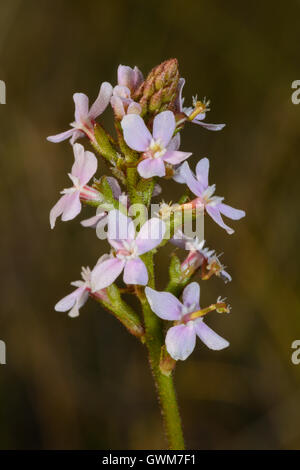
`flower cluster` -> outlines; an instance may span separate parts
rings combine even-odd
[[[174,361],[186,359],[194,349],[197,335],[209,349],[218,350],[227,347],[229,343],[212,330],[203,320],[209,312],[229,313],[229,306],[221,299],[201,310],[200,303],[200,285],[192,279],[197,276],[205,281],[215,274],[227,282],[231,279],[215,252],[204,247],[204,240],[185,234],[182,219],[178,222],[177,213],[188,213],[191,219],[197,218],[199,213],[207,214],[230,235],[234,231],[223,222],[222,215],[234,220],[242,218],[245,213],[224,203],[223,197],[215,196],[215,186],[208,183],[209,159],[203,158],[197,163],[194,174],[187,161],[193,153],[180,150],[180,134],[187,123],[194,123],[212,131],[221,130],[225,124],[208,124],[204,121],[209,110],[209,101],[193,98],[191,107],[183,107],[182,89],[185,82],[179,75],[177,59],[171,59],[154,68],[145,79],[138,67],[118,66],[117,83],[114,87],[106,82],[102,83],[97,99],[89,109],[89,99],[84,93],[75,93],[73,97],[75,105],[75,120],[71,125],[71,129],[48,138],[52,143],[70,139],[75,159],[69,176],[73,186],[62,191],[62,195],[50,212],[50,224],[53,229],[59,215],[64,222],[73,219],[81,212],[83,205],[96,208],[96,214],[81,222],[83,227],[106,228],[109,252],[101,257],[93,269],[82,268],[82,281],[72,282],[77,289],[57,303],[55,307],[56,311],[69,311],[69,317],[79,316],[79,310],[90,296],[94,298],[113,314],[134,334],[146,342],[148,324],[145,317],[150,313],[156,319],[159,330],[163,331],[164,325],[158,318],[168,322],[165,345],[161,344],[162,352],[165,347],[169,358]],[[154,254],[169,241],[189,253],[183,261],[178,258],[178,248],[172,255],[169,269],[170,277],[169,283],[163,291],[156,290],[154,284]],[[160,204],[161,210],[148,220],[146,216],[153,197],[161,192],[158,182],[172,177],[186,192],[175,205]],[[111,136],[96,119],[111,105],[115,128],[115,136]],[[121,296],[125,292],[139,297],[144,315],[143,320]],[[103,158],[111,172],[111,177],[102,174],[95,178],[98,167],[98,157]],[[75,142],[85,136],[97,155]],[[165,367],[166,355],[162,354],[160,366],[163,373],[169,374]],[[123,287],[115,284],[122,272]]]

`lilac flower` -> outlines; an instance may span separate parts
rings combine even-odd
[[[136,234],[134,223],[131,219],[117,210],[111,210],[108,216],[108,240],[115,252],[115,256],[97,265],[92,272],[92,290],[93,292],[108,286],[113,283],[124,269],[123,281],[127,284],[147,285],[148,281],[148,274],[147,269],[144,263],[139,257],[147,252],[152,250],[161,243],[165,232],[165,226],[164,222],[157,218],[153,218],[147,221],[141,228],[138,234]]]
[[[79,309],[84,305],[88,298],[91,291],[91,271],[89,267],[82,267],[82,273],[81,271],[82,280],[72,282],[71,285],[77,288],[76,290],[59,301],[55,306],[55,310],[60,312],[64,312],[69,311],[68,315],[73,318],[79,316]],[[95,294],[95,296],[103,300],[109,301],[105,291],[100,291]],[[98,262],[103,260],[101,257]]]
[[[193,206],[198,207],[203,207],[213,220],[230,234],[234,233],[234,230],[226,225],[223,220],[221,214],[233,220],[238,220],[245,216],[245,212],[234,208],[222,202],[224,198],[213,195],[215,191],[215,185],[209,186],[208,183],[209,161],[207,158],[202,158],[198,163],[196,167],[196,177],[193,175],[187,162],[184,162],[181,168],[181,174],[189,188],[197,197],[192,203]]]
[[[94,129],[95,119],[104,112],[110,101],[112,93],[112,87],[110,83],[104,82],[101,86],[98,96],[89,110],[89,99],[84,93],[74,93],[73,98],[75,105],[75,121],[69,125],[71,125],[71,129],[56,135],[47,137],[48,141],[56,143],[60,142],[69,138],[71,138],[70,142],[73,144],[78,138],[82,137],[86,134],[91,140],[94,140]]]
[[[142,73],[136,65],[133,69],[129,66],[119,65],[117,74],[118,76],[118,85],[121,86],[127,87],[130,91],[132,93],[140,86],[144,79]]]
[[[136,90],[143,80],[143,75],[137,67],[132,68],[128,66],[119,65],[118,70],[118,85],[114,87],[113,91],[113,95],[111,99],[111,104],[115,114],[118,119],[122,119],[126,114],[140,114],[142,109],[140,105],[133,100],[131,96],[134,91]]]
[[[150,132],[140,116],[131,114],[124,117],[121,123],[124,133],[124,139],[129,147],[139,152],[143,152],[142,159],[137,168],[140,175],[144,178],[150,178],[154,176],[165,176],[166,172],[165,167],[165,162],[175,165],[189,157],[191,153],[174,150],[174,140],[172,139],[176,126],[174,114],[170,111],[163,111],[154,118],[153,125],[153,136]]]
[[[185,78],[180,78],[178,86],[178,94],[176,104],[177,109],[188,117],[191,116],[198,104],[203,108],[203,111],[196,115],[191,121],[192,122],[197,124],[209,130],[213,131],[217,131],[222,130],[225,126],[225,124],[210,124],[203,122],[206,116],[206,112],[210,110],[208,107],[210,102],[205,102],[201,103],[197,101],[197,98],[193,98],[193,107],[183,107],[184,99],[182,96],[182,90],[185,83]]]
[[[154,313],[162,319],[176,322],[175,326],[171,327],[167,332],[165,343],[168,352],[173,359],[178,360],[184,360],[191,354],[194,349],[197,335],[207,347],[213,350],[220,350],[226,348],[230,343],[222,338],[203,322],[203,317],[199,317],[191,320],[188,315],[200,310],[199,299],[200,301],[200,287],[195,281],[186,287],[183,292],[183,304],[173,294],[166,292],[159,292],[147,286],[145,292],[149,303]]]
[[[80,144],[74,144],[73,148],[75,161],[72,167],[71,173],[68,174],[73,183],[73,187],[65,189],[61,192],[63,195],[54,206],[50,212],[50,224],[52,229],[54,228],[57,217],[62,215],[62,221],[67,221],[76,217],[81,212],[81,200],[99,200],[101,197],[100,193],[91,187],[87,186],[88,181],[90,180],[97,170],[97,159],[93,153],[88,151],[84,151],[84,147]]]
[[[65,297],[61,300],[55,305],[55,310],[61,312],[69,311],[68,315],[71,317],[75,317],[79,316],[79,309],[84,305],[87,300],[89,296],[90,282],[90,278],[91,272],[89,268],[85,268],[83,267],[81,272],[82,280],[72,282],[71,285],[78,288],[70,294]]]

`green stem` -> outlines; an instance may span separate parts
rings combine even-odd
[[[167,376],[162,373],[159,366],[161,350],[164,342],[162,331],[162,327],[161,320],[153,314],[145,297],[142,302],[146,332],[145,338],[145,342],[148,350],[150,366],[153,374],[165,429],[169,445],[169,449],[174,450],[184,450],[184,442],[181,421],[174,386],[172,375]]]
[[[184,450],[184,441],[181,420],[172,376],[163,374],[160,368],[161,351],[164,344],[164,337],[162,321],[153,313],[147,300],[145,295],[138,292],[143,311],[145,330],[145,343],[148,350],[149,362],[153,375],[166,433],[169,445],[169,449],[174,450]],[[153,253],[150,252],[144,255],[143,259],[147,267],[149,275],[149,286],[154,287],[154,272]]]

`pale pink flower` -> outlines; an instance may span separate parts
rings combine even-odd
[[[77,288],[73,292],[62,299],[55,305],[55,310],[60,312],[64,312],[69,311],[68,316],[73,317],[73,318],[79,316],[79,309],[84,305],[88,298],[91,291],[91,271],[89,267],[82,267],[81,276],[82,280],[75,281],[70,284]],[[109,300],[105,290],[100,290],[92,295],[93,296],[108,302]],[[97,262],[102,262],[103,258],[102,256]]]
[[[130,148],[139,152],[143,152],[142,159],[137,168],[140,175],[144,178],[150,178],[154,176],[165,176],[166,172],[165,167],[165,162],[175,165],[181,162],[189,157],[192,153],[182,152],[174,149],[174,143],[173,136],[176,126],[174,114],[170,111],[163,111],[154,118],[153,125],[153,135],[152,135],[141,117],[133,114],[127,115],[123,118],[121,124],[123,129],[125,141]]]
[[[233,220],[238,220],[245,216],[245,212],[234,208],[222,202],[224,198],[223,197],[213,196],[215,189],[215,185],[208,186],[209,159],[203,158],[198,163],[196,167],[196,178],[193,174],[187,162],[184,162],[180,170],[181,175],[184,179],[189,188],[197,197],[191,204],[195,207],[203,207],[213,220],[230,234],[234,233],[234,230],[226,225],[223,220],[221,214]]]
[[[121,86],[127,87],[130,91],[132,93],[140,86],[144,79],[142,73],[136,65],[133,69],[129,66],[119,65],[117,73],[118,79],[118,85]]]
[[[145,293],[152,310],[160,319],[176,322],[175,325],[168,329],[165,342],[167,350],[171,357],[176,360],[184,360],[193,352],[196,342],[197,335],[207,347],[213,350],[220,350],[229,346],[229,342],[221,337],[203,322],[203,317],[199,317],[193,320],[188,319],[188,314],[199,311],[200,307],[199,303],[200,299],[200,286],[195,282],[193,282],[184,288],[182,299],[182,304],[173,294],[166,292],[160,292],[146,286]]]
[[[81,272],[82,280],[72,282],[71,285],[77,288],[73,292],[62,299],[54,306],[55,310],[60,312],[64,312],[69,311],[68,315],[73,318],[79,316],[79,309],[84,305],[87,300],[89,296],[90,286],[90,278],[91,272],[89,268],[85,268],[83,267]]]
[[[51,210],[50,213],[50,224],[52,229],[54,228],[57,217],[62,215],[61,219],[64,221],[70,220],[76,217],[81,211],[81,200],[100,200],[101,196],[99,192],[87,185],[87,184],[96,172],[98,163],[97,159],[93,153],[88,151],[84,151],[84,147],[80,144],[74,144],[73,148],[75,160],[71,171],[68,175],[73,183],[73,187],[65,189],[61,192],[63,195]]]
[[[111,84],[107,82],[102,82],[98,96],[89,110],[89,99],[84,93],[74,93],[73,98],[75,105],[75,121],[71,123],[71,129],[56,135],[47,137],[48,141],[56,143],[60,142],[69,138],[71,138],[70,142],[73,144],[78,138],[82,137],[86,134],[91,140],[95,140],[94,132],[95,119],[104,112],[110,101],[112,94],[112,88]]]
[[[193,107],[183,107],[184,99],[182,96],[182,90],[185,83],[185,79],[180,77],[178,87],[178,92],[176,104],[178,111],[184,113],[188,118],[193,111],[195,111]],[[207,106],[205,112],[198,114],[191,122],[195,123],[207,129],[207,130],[216,131],[222,130],[225,126],[225,124],[211,124],[203,122],[203,121],[206,117],[206,112],[210,110]],[[206,103],[208,107],[208,105],[210,103]]]
[[[140,70],[136,67],[132,68],[128,66],[119,65],[118,70],[118,85],[114,87],[113,91],[113,95],[111,99],[111,104],[114,111],[115,115],[118,119],[122,119],[126,114],[140,114],[142,109],[141,106],[132,99],[132,95],[139,86],[143,81],[143,76]]]
[[[149,219],[141,228],[137,235],[136,232],[134,222],[128,217],[117,210],[111,210],[108,215],[108,240],[114,251],[115,256],[97,265],[93,270],[91,280],[92,282],[93,292],[106,287],[113,283],[124,269],[123,281],[127,284],[147,285],[148,281],[148,272],[146,267],[140,256],[147,252],[152,250],[162,242],[166,228],[164,222],[157,218]]]

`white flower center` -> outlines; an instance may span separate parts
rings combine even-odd
[[[87,286],[90,286],[91,275],[91,271],[89,267],[82,267],[81,275],[84,282],[85,282]]]
[[[198,237],[193,238],[195,239],[188,239],[185,246],[186,250],[193,251],[201,251],[203,247],[205,242],[204,240],[200,241],[199,241]]]
[[[201,200],[202,200],[204,205],[210,204],[208,205],[212,206],[215,206],[221,203],[224,199],[223,197],[215,196],[213,196],[214,193],[216,188],[215,184],[212,185],[207,187],[207,189],[203,192],[201,196]]]
[[[76,129],[81,131],[85,131],[91,129],[92,129],[93,126],[90,118],[86,117],[87,118],[80,118],[80,121],[75,121],[71,123],[70,122],[70,126]]]
[[[118,250],[116,254],[117,258],[124,260],[130,260],[138,257],[138,248],[134,240],[130,241],[122,241],[123,248],[122,246],[122,248]]]
[[[147,150],[151,155],[152,158],[157,159],[155,158],[160,158],[166,153],[166,149],[163,145],[160,139],[155,140],[153,139],[152,138],[150,145]]]
[[[64,189],[65,190],[61,191],[61,194],[69,194],[77,191],[81,192],[84,187],[84,185],[81,185],[81,184],[78,177],[75,176],[70,173],[68,175],[72,181],[73,183],[73,187]]]

